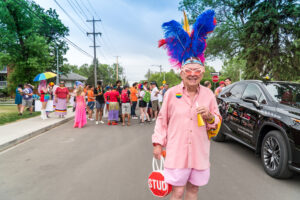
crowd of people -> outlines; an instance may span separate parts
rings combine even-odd
[[[103,87],[103,83],[99,81],[96,88],[91,85],[78,84],[76,88],[73,92],[75,99],[75,120],[74,127],[82,127],[86,124],[86,120],[95,121],[95,125],[104,124],[103,117],[105,110],[107,113],[107,125],[117,125],[120,123],[124,126],[131,126],[131,119],[139,119],[140,123],[155,121],[162,104],[164,94],[168,89],[168,84],[163,85],[159,90],[155,82],[148,83],[147,81],[140,83],[134,82],[132,86],[126,85],[122,86],[121,81],[117,81],[115,85]],[[136,114],[137,107],[139,107],[140,115]],[[86,112],[82,111],[86,110]]]
[[[68,88],[65,85],[63,81],[61,81],[59,86],[55,85],[52,81],[48,85],[46,80],[41,80],[36,91],[34,90],[34,86],[30,84],[19,84],[16,90],[15,104],[17,105],[19,115],[23,115],[24,110],[27,106],[31,115],[34,109],[36,112],[35,104],[35,100],[39,100],[41,104],[40,108],[41,114],[41,119],[45,120],[50,117],[48,112],[54,110],[58,117],[63,118],[67,113],[67,104],[70,97]],[[47,110],[47,107],[54,107],[48,110]],[[51,102],[51,105],[48,103]]]
[[[19,115],[23,115],[24,110],[27,106],[31,115],[34,109],[35,100],[40,100],[41,104],[41,119],[46,120],[49,116],[49,111],[45,111],[49,100],[52,100],[53,109],[58,117],[64,118],[67,113],[67,104],[71,98],[72,99],[75,115],[75,120],[74,127],[83,127],[86,123],[87,120],[94,121],[96,125],[106,123],[103,121],[104,109],[108,114],[108,125],[117,125],[120,123],[125,126],[127,120],[127,125],[130,126],[132,120],[139,119],[140,123],[155,121],[161,108],[164,96],[169,87],[168,83],[158,88],[157,83],[145,81],[141,83],[134,82],[130,88],[128,85],[121,86],[121,81],[117,81],[115,85],[104,87],[101,81],[98,82],[96,87],[89,85],[85,85],[82,83],[75,85],[71,93],[62,80],[58,86],[51,82],[47,84],[46,80],[42,80],[39,85],[36,92],[34,92],[34,86],[28,84],[22,85],[18,85],[16,92],[15,104],[17,104]],[[225,86],[231,84],[231,79],[226,77],[225,81],[220,81],[219,86],[215,91],[215,95],[217,96]],[[212,86],[210,81],[206,81],[203,86],[210,88]],[[139,111],[139,117],[136,113],[137,107]]]

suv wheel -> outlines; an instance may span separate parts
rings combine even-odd
[[[225,133],[224,135],[222,130],[223,124],[223,123],[222,121],[221,127],[218,134],[214,137],[212,139],[217,142],[224,142],[226,138],[226,137]]]
[[[292,172],[289,170],[288,165],[288,149],[285,140],[281,134],[281,132],[279,131],[273,130],[275,131],[271,131],[264,137],[261,148],[261,158],[264,169],[268,175],[269,175],[275,178],[288,178],[292,176]]]

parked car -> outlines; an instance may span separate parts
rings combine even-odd
[[[275,178],[288,178],[292,176],[294,171],[300,173],[300,84],[298,83],[275,81],[277,82],[269,82],[254,80],[249,80],[245,81],[239,81],[224,88],[218,96],[217,100],[220,112],[223,118],[222,125],[219,134],[212,139],[218,142],[224,141],[226,136],[235,140],[253,149],[257,154],[261,156],[261,161],[266,173]]]

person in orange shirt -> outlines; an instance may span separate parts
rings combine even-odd
[[[94,88],[93,86],[89,86],[87,91],[88,105],[87,103],[88,115],[89,113],[88,119],[92,121],[93,120],[95,120],[92,117],[93,110],[95,105],[95,101]]]
[[[138,84],[139,83],[135,82],[130,90],[130,94],[131,106],[131,115],[132,119],[138,119],[138,117],[137,117],[135,112],[137,104],[138,98],[137,96],[138,94],[137,88]]]

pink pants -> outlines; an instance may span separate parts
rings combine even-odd
[[[165,179],[166,182],[174,186],[184,186],[189,182],[194,185],[197,186],[203,186],[207,184],[209,180],[210,176],[210,168],[209,168],[205,170],[198,170],[189,168],[179,169],[175,169],[165,168],[163,172]]]

